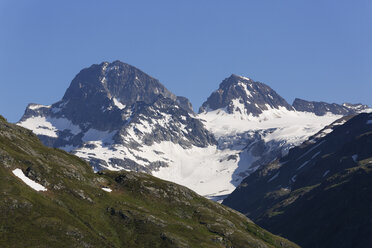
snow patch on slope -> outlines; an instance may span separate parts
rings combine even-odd
[[[247,96],[248,97],[252,97],[252,95],[250,91],[248,89],[246,84],[241,82],[239,82],[238,85],[243,89]]]
[[[47,191],[47,189],[45,187],[38,183],[25,176],[22,170],[18,168],[12,171],[14,175],[18,177],[20,179],[26,184],[33,189],[37,191]]]
[[[234,183],[236,175],[234,173],[238,167],[238,164],[241,159],[245,160],[251,158],[242,158],[238,157],[237,160],[232,159],[228,159],[230,155],[236,155],[237,152],[229,149],[224,150],[220,150],[215,146],[211,146],[203,148],[197,147],[193,147],[189,149],[184,149],[180,146],[169,142],[162,142],[146,149],[146,153],[149,153],[151,149],[161,151],[165,153],[170,161],[169,166],[167,167],[162,167],[157,171],[153,172],[154,176],[167,180],[173,181],[190,188],[200,194],[211,197],[212,196],[231,193],[237,185]]]
[[[48,105],[34,104],[30,104],[28,107],[28,109],[35,110],[42,108],[49,108],[52,106]]]
[[[96,158],[104,160],[107,164],[107,169],[114,170],[119,170],[123,168],[110,162],[110,158],[125,159],[130,159],[142,166],[147,167],[156,162],[163,162],[168,164],[168,166],[159,168],[151,174],[162,179],[172,181],[190,188],[199,194],[212,196],[231,193],[242,179],[238,175],[238,164],[240,163],[248,167],[256,158],[249,154],[243,154],[240,157],[238,151],[229,149],[219,150],[217,146],[199,147],[193,146],[187,150],[178,144],[175,144],[169,141],[165,141],[148,146],[142,146],[137,149],[131,149],[122,145],[105,146],[99,141],[95,141],[88,144],[94,144],[94,148],[78,148],[74,153],[78,156],[88,160]],[[231,155],[236,157],[236,159],[231,159]],[[243,170],[247,169],[242,166]]]
[[[108,192],[112,192],[112,189],[104,187],[100,189],[103,189],[101,190]]]
[[[31,117],[21,122],[17,123],[17,125],[18,125],[31,130],[37,135],[43,135],[55,138],[59,137],[58,136],[58,131],[60,131],[69,130],[71,134],[75,135],[81,132],[81,130],[79,126],[75,125],[69,120],[65,118],[54,118],[50,117],[34,116],[36,117]]]
[[[123,109],[127,106],[123,104],[115,98],[111,99],[113,100],[114,105],[120,109]]]
[[[278,109],[268,107],[270,108],[257,117],[250,114],[241,114],[243,115],[230,114],[220,109],[209,112],[203,112],[197,116],[202,120],[203,120],[208,130],[215,134],[217,138],[228,134],[241,133],[250,130],[277,128],[278,130],[271,138],[280,139],[289,138],[302,140],[317,132],[329,124],[341,117],[340,115],[333,115],[317,116],[313,113],[305,112],[290,111],[283,107],[279,107]]]

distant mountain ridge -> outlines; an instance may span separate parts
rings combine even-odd
[[[364,112],[372,112],[372,108],[366,105],[361,104],[357,104],[343,103],[342,105],[334,103],[330,104],[331,103],[322,102],[308,101],[297,98],[296,98],[293,103],[292,105],[297,111],[310,112],[314,113],[319,116],[325,115],[329,113],[340,115],[353,115],[358,114]]]

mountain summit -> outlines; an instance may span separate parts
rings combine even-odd
[[[29,105],[22,118],[21,122],[32,116],[39,115],[47,115],[53,118],[66,118],[75,125],[85,123],[96,129],[115,129],[125,124],[126,118],[132,105],[137,102],[142,102],[149,104],[157,100],[159,95],[177,102],[180,107],[185,109],[188,113],[193,113],[192,106],[188,99],[184,97],[177,97],[163,86],[158,80],[148,75],[135,67],[119,61],[115,61],[111,63],[105,62],[98,65],[96,64],[82,70],[77,74],[66,91],[61,101],[48,106],[33,104]]]
[[[116,169],[124,169],[150,172],[163,166],[167,166],[167,162],[159,153],[155,153],[151,160],[141,157],[134,153],[144,145],[150,146],[155,143],[168,142],[179,145],[183,148],[194,146],[203,147],[216,143],[213,136],[206,130],[200,120],[196,119],[191,104],[187,98],[176,96],[168,90],[157,80],[138,69],[119,60],[111,63],[105,62],[93,65],[80,71],[72,81],[61,100],[49,106],[34,104],[28,106],[19,124],[34,131],[46,145],[57,147],[76,154],[88,160],[97,170],[105,168]]]
[[[158,80],[148,75],[135,67],[120,61],[115,61],[111,63],[105,62],[98,65],[92,65],[91,67],[84,69],[73,79],[62,100],[65,101],[77,101],[87,103],[93,103],[90,101],[97,101],[100,97],[104,98],[115,99],[123,105],[130,105],[138,101],[143,101],[146,103],[150,103],[154,101],[159,94],[171,99],[176,100],[176,96],[165,88]]]
[[[230,114],[237,112],[243,114],[257,116],[270,109],[276,109],[283,108],[289,110],[294,109],[285,100],[272,89],[264,83],[253,81],[252,79],[233,74],[221,82],[218,90],[214,91],[202,105],[199,111],[200,113],[206,111],[212,111],[218,109],[223,108]]]

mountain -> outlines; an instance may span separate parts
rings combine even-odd
[[[187,111],[192,111],[188,105],[188,100],[183,97],[177,97],[166,89],[160,82],[136,68],[132,66],[119,61],[115,61],[111,63],[105,62],[98,65],[94,65],[79,72],[73,80],[63,96],[62,100],[50,106],[46,106],[35,104],[30,104],[20,122],[36,115],[47,116],[54,119],[67,119],[66,121],[72,124],[82,124],[98,130],[120,128],[126,121],[126,117],[123,113],[128,113],[132,105],[138,102],[143,102],[147,104],[151,104],[161,95],[165,97],[181,103],[179,106],[186,107]]]
[[[103,171],[95,174],[89,164],[75,156],[61,150],[45,147],[31,131],[7,122],[0,115],[0,211],[0,246],[5,247],[117,247],[299,247],[289,241],[265,231],[245,217],[237,212],[205,198],[182,186],[153,177],[148,174],[122,171],[118,172]]]
[[[267,110],[275,108],[276,109],[282,108],[288,110],[294,109],[280,96],[272,89],[268,86],[262,83],[253,81],[252,79],[233,74],[228,78],[227,78],[219,85],[219,89],[212,93],[202,105],[199,111],[199,113],[206,111],[211,111],[219,109],[225,109],[226,112],[230,114],[237,112],[241,114],[249,114],[253,116],[258,116]]]
[[[191,104],[187,98],[176,96],[170,92],[157,80],[151,77],[134,67],[119,61],[111,63],[106,62],[84,69],[73,79],[62,100],[50,106],[30,104],[27,108],[19,124],[34,131],[46,145],[64,149],[68,151],[76,151],[81,148],[80,153],[84,153],[84,148],[91,149],[88,159],[92,162],[97,170],[104,168],[123,168],[140,171],[149,171],[154,165],[147,161],[146,166],[138,162],[134,155],[129,151],[118,151],[114,146],[118,144],[137,151],[142,144],[151,145],[155,142],[171,141],[185,148],[194,145],[200,147],[204,147],[215,142],[213,137],[203,127],[200,121],[194,117]],[[105,159],[100,156],[94,156],[92,150],[107,149],[112,153],[121,152],[125,155],[129,154],[125,160],[117,158],[115,156]],[[159,161],[158,166],[165,165]],[[109,159],[115,159],[114,163]]]
[[[290,150],[287,156],[267,164],[248,176],[223,203],[243,213],[257,223],[272,232],[293,240],[303,247],[372,247],[372,197],[372,132],[372,114],[365,113],[352,117],[346,117],[326,127],[301,145]]]
[[[342,115],[353,115],[364,112],[372,112],[372,108],[370,108],[366,105],[360,104],[355,104],[345,103],[341,105],[335,103],[329,104],[331,103],[322,102],[308,101],[297,98],[296,98],[293,103],[292,105],[297,111],[310,112],[314,113],[319,116],[325,115],[331,113],[331,114]]]
[[[290,148],[301,143],[324,127],[342,116],[338,115],[317,116],[313,113],[295,111],[283,98],[267,85],[244,77],[233,75],[223,81],[202,106],[198,115],[193,112],[191,103],[184,97],[176,96],[168,90],[157,80],[134,67],[119,61],[110,63],[106,62],[81,70],[74,79],[61,100],[49,106],[30,103],[18,124],[34,131],[45,145],[63,149],[89,161],[96,171],[104,169],[117,170],[121,169],[144,172],[188,187],[200,194],[217,200],[223,198],[234,190],[244,178],[261,166],[287,153]]]
[[[89,161],[96,171],[104,169],[140,171],[149,173],[161,178],[187,186],[203,195],[219,192],[228,188],[231,192],[235,187],[231,182],[231,175],[236,167],[236,160],[225,160],[231,155],[235,155],[237,151],[226,151],[220,152],[215,137],[206,128],[202,120],[196,116],[188,99],[184,97],[177,97],[156,80],[135,68],[119,61],[111,63],[106,62],[84,69],[73,79],[62,100],[49,106],[34,104],[29,105],[18,125],[31,129],[41,140],[46,145],[63,149]]]
[[[290,105],[277,93],[266,84],[254,81],[251,79],[233,74],[222,82],[217,90],[213,92],[206,102],[204,102],[199,112],[199,118],[203,120],[206,128],[216,137],[219,149],[236,151],[235,155],[227,157],[226,160],[231,160],[235,159],[237,162],[237,167],[232,174],[231,182],[234,186],[224,191],[226,195],[235,187],[247,176],[261,166],[286,154],[290,148],[299,145],[312,135],[316,133],[327,125],[343,116],[331,114],[322,116],[318,116],[313,113],[297,111]]]

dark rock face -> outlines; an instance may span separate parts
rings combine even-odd
[[[177,97],[163,86],[160,82],[136,68],[132,66],[119,61],[116,61],[111,63],[105,62],[98,65],[96,64],[79,72],[77,76],[72,80],[71,84],[65,93],[61,101],[54,104],[49,108],[43,108],[33,109],[27,108],[24,115],[20,121],[24,120],[31,116],[40,115],[48,115],[54,118],[65,117],[75,124],[90,123],[91,127],[98,129],[117,129],[125,123],[125,118],[122,114],[122,110],[139,101],[149,104],[155,101],[159,95],[166,97],[179,102],[181,107],[192,113],[192,107],[187,98],[183,97]]]
[[[308,101],[297,98],[293,101],[293,106],[297,111],[310,112],[314,113],[319,116],[322,116],[328,113],[330,113],[338,115],[352,115],[360,113],[370,109],[367,105],[359,104],[355,104],[345,103],[341,105],[339,104],[334,103],[330,104],[331,103],[322,102]]]
[[[152,133],[144,133],[139,131],[141,139],[146,145],[151,145],[155,142],[168,141],[178,144],[185,148],[189,148],[191,146],[204,147],[216,143],[216,141],[213,136],[205,129],[201,121],[190,116],[187,111],[170,98],[164,98],[163,96],[159,95],[157,100],[151,104],[147,104],[143,102],[139,102],[132,106],[131,124],[135,125],[147,122],[152,128]],[[120,131],[121,137],[127,137],[126,132],[130,125],[124,125]],[[133,145],[136,143],[127,143],[123,138],[122,143],[129,145]],[[169,118],[167,123],[163,123],[164,117],[165,119]]]
[[[177,96],[176,100],[177,102],[180,106],[191,114],[195,113],[193,111],[193,107],[190,101],[185,97],[181,96]]]
[[[232,113],[236,111],[247,114],[252,114],[253,116],[257,116],[269,108],[276,108],[283,107],[289,110],[294,109],[287,102],[272,89],[268,86],[262,83],[254,81],[248,78],[238,76],[234,74],[227,78],[220,84],[219,89],[212,93],[203,104],[199,111],[200,112],[226,108],[227,113]],[[244,110],[238,107],[232,101],[236,99],[238,100],[240,105],[244,106]]]
[[[95,65],[83,70],[73,79],[62,100],[57,107],[61,108],[65,111],[60,112],[59,115],[64,115],[74,123],[84,123],[88,122],[93,124],[93,127],[98,129],[117,128],[123,125],[124,121],[121,115],[121,109],[130,106],[138,101],[142,101],[146,103],[151,103],[156,100],[158,95],[162,95],[169,98],[176,100],[176,96],[170,92],[157,80],[134,67],[119,61],[111,63],[104,62],[99,65]]]
[[[264,166],[243,180],[239,187],[222,203],[245,214],[257,223],[275,233],[280,233],[287,238],[291,238],[303,247],[370,247],[372,243],[372,229],[370,223],[372,216],[372,188],[370,182],[372,178],[372,114],[361,114],[354,117],[345,117],[316,134],[300,146],[290,150],[288,155]]]
[[[167,90],[160,82],[136,68],[132,66],[118,61],[111,63],[105,62],[98,65],[93,65],[87,69],[83,69],[73,80],[70,86],[67,90],[62,100],[77,100],[87,102],[95,100],[101,96],[104,98],[115,98],[125,105],[130,105],[138,101],[143,101],[147,103],[153,102],[159,94],[160,95],[175,100],[176,96]]]

